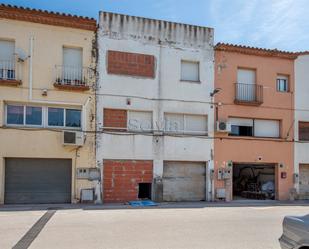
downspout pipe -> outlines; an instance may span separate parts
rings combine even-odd
[[[31,101],[33,97],[32,95],[33,85],[33,50],[34,36],[32,36],[30,37],[29,52],[29,100]]]

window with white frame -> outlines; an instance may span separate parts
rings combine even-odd
[[[230,135],[235,136],[243,136],[264,137],[276,138],[280,137],[280,121],[278,120],[268,120],[258,119],[236,118],[229,118],[229,122],[231,125],[232,130],[230,134]]]
[[[193,61],[188,61],[182,60],[181,63],[181,80],[184,81],[198,82],[200,81],[200,77],[199,62]]]
[[[152,119],[152,112],[146,111],[128,111],[128,113],[127,126],[129,131],[133,131],[148,132],[153,130]]]
[[[34,106],[13,105],[7,105],[6,112],[6,123],[9,125],[30,126],[42,126],[42,107]]]
[[[63,50],[63,65],[62,78],[64,82],[65,83],[70,84],[73,80],[75,84],[80,83],[81,83],[82,77],[82,52],[83,52],[81,48],[72,48],[64,47]]]
[[[56,108],[52,107],[48,107],[48,126],[55,127],[61,127],[80,128],[81,126],[81,110],[75,109]]]
[[[14,58],[15,48],[15,43],[14,41],[0,40],[0,79],[10,80],[14,80],[15,78],[15,62]]]
[[[277,91],[282,92],[288,92],[289,90],[288,80],[288,76],[282,75],[278,75],[277,78]]]
[[[173,113],[165,113],[165,131],[168,132],[184,134],[202,134],[206,135],[207,133],[207,116],[205,115],[180,114]]]
[[[22,105],[14,104],[7,104],[6,107],[6,124],[14,126],[30,126],[46,127],[77,128],[81,128],[81,110],[77,109],[63,108],[54,107]]]

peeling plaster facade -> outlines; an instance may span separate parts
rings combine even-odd
[[[98,35],[98,68],[99,78],[97,86],[97,128],[98,132],[96,153],[97,157],[97,163],[104,169],[104,160],[151,160],[153,164],[153,183],[162,181],[164,161],[203,162],[207,167],[206,177],[207,183],[206,200],[211,200],[211,188],[209,171],[213,168],[212,154],[213,146],[213,140],[208,138],[213,137],[214,121],[214,110],[210,104],[211,100],[210,95],[214,87],[214,66],[213,29],[169,22],[109,13],[101,12],[100,17]],[[109,108],[139,111],[148,111],[152,113],[153,128],[158,131],[145,134],[133,134],[129,132],[109,132],[104,129],[103,108]],[[126,76],[107,73],[107,54],[109,50],[130,53],[151,55],[155,57],[155,74],[153,78],[147,78],[135,76]],[[163,133],[164,113],[173,113],[207,115],[208,136],[169,136]],[[188,82],[180,80],[182,60],[199,62],[200,82]],[[154,189],[156,184],[153,184],[152,197],[158,199]]]

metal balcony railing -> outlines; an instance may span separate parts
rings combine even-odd
[[[244,104],[248,104],[259,105],[263,103],[263,86],[255,84],[248,84],[240,83],[236,83],[235,86],[235,103]]]
[[[5,81],[20,81],[21,79],[19,71],[17,65],[19,64],[14,60],[0,60],[0,80]]]
[[[92,71],[90,68],[84,67],[76,67],[60,65],[56,65],[55,68],[55,85],[64,86],[81,87],[81,88],[85,87],[89,87],[91,78],[92,76]]]

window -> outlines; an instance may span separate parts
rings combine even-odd
[[[234,118],[230,118],[229,121],[231,124],[232,132],[228,135],[235,136],[246,136],[263,137],[278,138],[280,135],[280,122],[276,120],[268,120],[256,119]]]
[[[75,109],[57,108],[53,107],[31,106],[10,104],[6,106],[6,124],[9,125],[27,126],[56,127],[60,127],[81,128],[81,110]]]
[[[68,48],[64,47],[63,50],[63,72],[62,79],[63,79],[65,83],[69,84],[74,82],[76,84],[81,84],[82,76],[82,49],[80,48]]]
[[[182,81],[186,81],[199,82],[200,81],[199,70],[199,62],[183,61],[181,61],[181,79]]]
[[[256,71],[251,69],[240,69],[240,67],[237,71],[237,83],[244,84],[255,84],[256,80]]]
[[[278,75],[277,78],[277,91],[282,92],[288,92],[289,89],[287,88],[289,87],[288,84],[288,76],[280,75]]]
[[[41,126],[42,124],[42,107],[36,107],[26,106],[26,125],[37,125]]]
[[[38,107],[17,105],[7,105],[7,109],[6,122],[9,125],[20,125],[37,126],[41,126],[42,124],[42,107]]]
[[[253,120],[251,119],[234,118],[230,118],[229,121],[231,123],[231,127],[232,131],[231,131],[230,135],[235,136],[253,136]]]
[[[152,112],[138,111],[128,111],[128,130],[135,131],[152,131]]]
[[[69,127],[81,127],[81,110],[67,109],[66,112],[66,126]]]
[[[254,136],[259,137],[277,137],[277,139],[280,135],[280,128],[279,121],[273,120],[254,120]]]
[[[243,69],[238,69],[237,72],[236,96],[236,100],[241,101],[251,102],[252,101],[256,101],[256,96],[257,92],[256,91],[256,72],[255,70]]]
[[[48,108],[48,126],[60,126],[58,127],[64,126],[64,109],[62,108]]]
[[[299,141],[309,141],[309,122],[299,122]]]
[[[165,116],[165,131],[167,132],[189,134],[189,133],[200,134],[207,134],[207,116],[205,115],[196,115],[184,114],[166,113]]]
[[[11,79],[15,79],[15,62],[14,58],[15,48],[15,43],[12,41],[10,41],[0,40],[0,79],[11,80]]]
[[[16,125],[23,125],[24,123],[24,106],[8,105],[7,108],[7,124]]]
[[[81,126],[81,110],[73,109],[55,108],[49,107],[48,110],[48,126],[63,127],[63,126],[67,127],[76,128],[80,128]]]

